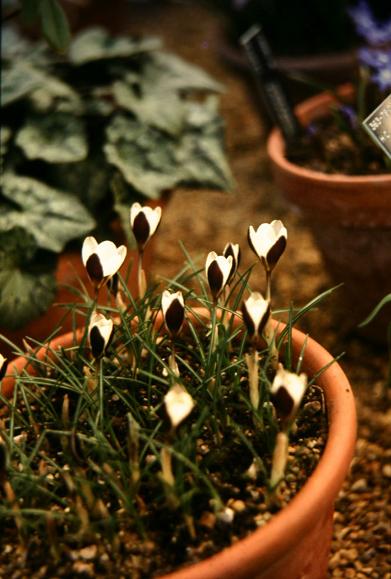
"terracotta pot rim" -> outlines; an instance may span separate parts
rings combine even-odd
[[[331,174],[306,168],[289,161],[285,156],[285,143],[281,132],[278,128],[274,128],[270,134],[267,141],[267,152],[271,160],[281,169],[287,172],[295,174],[298,178],[321,182],[328,181],[335,183],[350,183],[367,186],[389,181],[391,184],[391,174],[367,175],[348,175],[341,173],[333,173]],[[299,119],[306,124],[308,114],[313,118],[319,118],[326,115],[324,113],[329,105],[336,102],[335,96],[330,92],[325,91],[307,99],[295,107],[295,111]],[[336,93],[343,97],[347,97],[353,94],[353,88],[351,84],[340,85]]]
[[[296,329],[293,329],[293,348],[296,356],[300,354],[302,347],[306,343],[303,368],[309,375],[330,364],[317,381],[324,391],[328,411],[329,429],[326,446],[317,466],[305,484],[292,500],[263,527],[256,530],[245,538],[207,559],[164,576],[167,579],[209,579],[223,576],[227,569],[237,578],[252,570],[259,572],[277,558],[282,558],[293,545],[298,535],[302,535],[310,531],[317,521],[321,510],[327,506],[331,509],[348,470],[354,452],[356,437],[356,418],[354,398],[349,382],[340,366],[327,351],[314,340]],[[80,340],[86,330],[82,328],[56,337],[50,343],[50,348],[67,347]],[[10,365],[6,380],[11,380],[15,372],[21,373],[27,364],[25,357],[17,357]],[[274,320],[275,325],[282,329],[285,324]],[[49,346],[40,349],[42,357],[48,350]]]

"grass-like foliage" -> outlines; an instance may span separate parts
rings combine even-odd
[[[242,536],[256,525],[244,521],[241,512],[246,509],[255,518],[260,500],[278,509],[284,502],[284,477],[291,467],[287,462],[289,439],[302,441],[310,425],[298,418],[299,405],[313,396],[314,389],[301,372],[302,356],[295,363],[290,350],[293,323],[320,301],[320,297],[301,309],[289,311],[287,327],[278,335],[271,319],[270,301],[249,290],[250,271],[238,273],[239,257],[235,248],[225,256],[208,255],[206,276],[190,258],[178,277],[167,283],[165,296],[144,284],[142,265],[138,268],[142,298],[131,296],[123,279],[109,268],[102,250],[89,239],[83,258],[98,296],[107,295],[105,306],[87,296],[79,309],[85,317],[85,325],[71,333],[67,342],[36,345],[25,354],[27,366],[16,378],[12,398],[1,397],[4,407],[0,427],[2,456],[0,518],[4,527],[25,546],[38,540],[48,543],[54,560],[60,560],[62,551],[99,540],[118,548],[119,536],[144,546],[152,539],[160,551],[174,549],[178,554],[164,561],[164,565],[181,563],[186,557],[186,544],[194,543],[205,529],[220,546],[228,545],[233,527]],[[277,239],[266,236],[269,249],[262,246],[260,227],[251,245],[266,268],[270,294],[270,275],[278,259],[276,247],[281,248],[281,230],[275,227]],[[316,456],[301,457],[303,470],[314,468]],[[100,259],[102,277],[97,276],[96,259]],[[233,268],[224,276],[226,264]],[[117,262],[122,251],[114,251]]]

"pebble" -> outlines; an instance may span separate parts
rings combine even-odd
[[[382,471],[383,476],[388,477],[386,478],[391,478],[391,464],[387,464],[383,466]]]
[[[361,478],[357,480],[352,484],[351,489],[354,492],[360,492],[368,490],[367,480],[365,478]]]
[[[97,546],[95,545],[91,545],[84,548],[83,548],[79,551],[79,555],[82,559],[87,560],[95,559],[97,555]]]

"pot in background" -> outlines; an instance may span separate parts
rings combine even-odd
[[[267,148],[275,181],[287,201],[303,215],[322,253],[325,264],[335,283],[344,283],[344,287],[338,290],[343,307],[343,318],[347,323],[347,329],[352,329],[365,318],[384,295],[391,291],[391,174],[360,176],[322,173],[292,163],[285,156],[285,144],[279,130],[274,129],[268,139]],[[303,102],[295,110],[303,126],[330,113],[330,106],[336,103],[335,97],[328,93],[322,93]],[[391,307],[384,309],[374,321],[364,329],[366,335],[380,341],[386,340],[386,327],[391,318]],[[354,95],[352,85],[343,85],[337,93],[346,99]]]

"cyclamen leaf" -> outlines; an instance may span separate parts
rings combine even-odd
[[[19,328],[31,319],[38,316],[47,309],[54,299],[55,291],[54,263],[50,263],[50,259],[43,259],[37,253],[37,246],[32,236],[18,226],[9,231],[0,233],[0,316],[1,326],[11,329]]]
[[[43,84],[45,78],[44,74],[27,63],[18,62],[10,67],[5,67],[2,71],[1,94],[1,98],[2,108],[22,98]]]
[[[116,166],[121,172],[126,181],[138,191],[153,199],[159,198],[162,191],[170,189],[176,185],[178,180],[175,146],[172,141],[161,133],[134,120],[117,115],[107,129],[107,142],[104,147],[104,151],[109,162]]]
[[[63,163],[80,161],[86,158],[88,151],[88,146],[84,126],[81,120],[76,117],[66,113],[53,113],[49,115],[35,117],[26,122],[16,136],[16,142],[18,146],[22,148],[28,159],[42,159],[51,163]]]
[[[56,252],[61,252],[68,241],[82,236],[90,232],[96,226],[93,218],[75,196],[52,189],[45,184],[29,177],[21,177],[7,172],[3,177],[3,196],[11,201],[13,205],[6,206],[0,216],[0,230],[7,231],[16,226],[20,226],[33,235],[39,247]],[[20,209],[13,209],[16,204]]]
[[[173,91],[158,91],[154,90],[149,93],[144,93],[139,97],[136,93],[133,87],[121,81],[116,81],[113,86],[113,94],[119,106],[132,112],[141,122],[159,129],[175,136],[179,134],[182,130],[184,125],[186,112],[184,101],[180,99],[177,93]]]
[[[77,65],[81,65],[90,62],[104,59],[123,58],[158,49],[161,44],[159,39],[150,37],[145,38],[138,40],[127,36],[113,37],[103,28],[97,27],[92,27],[78,34],[73,40],[70,46],[69,53],[69,57],[72,62]]]
[[[65,52],[69,45],[71,36],[68,21],[63,9],[57,0],[40,0],[40,5],[39,5],[41,17],[42,29],[45,36],[50,45],[59,52]]]
[[[149,55],[143,70],[143,84],[142,89],[147,90],[151,88],[157,92],[157,90],[181,91],[196,91],[221,92],[224,87],[202,69],[189,63],[177,56],[168,52],[159,51]]]
[[[56,77],[50,75],[46,75],[44,84],[30,94],[30,98],[36,111],[43,112],[51,111],[71,113],[74,116],[84,113],[84,108],[81,97],[78,94],[72,87]]]

